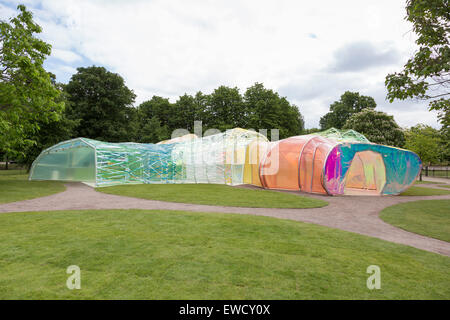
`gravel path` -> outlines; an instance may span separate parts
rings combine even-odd
[[[230,207],[177,203],[140,199],[101,193],[90,187],[81,183],[66,183],[67,191],[45,197],[3,204],[0,205],[0,212],[50,211],[59,210],[108,209],[151,209],[230,213],[258,215],[299,221],[321,225],[348,231],[418,248],[424,250],[450,256],[450,243],[412,233],[395,227],[382,221],[379,217],[379,212],[386,207],[400,203],[419,200],[450,199],[450,195],[438,196],[385,196],[381,197],[371,196],[338,196],[334,197],[315,195],[307,195],[330,202],[328,206],[322,208],[304,209],[283,209]],[[253,186],[243,186],[249,188]]]

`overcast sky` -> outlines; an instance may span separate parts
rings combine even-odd
[[[33,11],[35,20],[43,27],[42,38],[52,45],[52,55],[46,62],[46,69],[56,74],[58,82],[68,82],[78,66],[98,65],[120,74],[137,95],[136,104],[157,95],[170,98],[173,103],[183,93],[194,94],[198,91],[209,93],[220,85],[237,86],[243,91],[257,81],[279,93],[298,106],[305,119],[307,128],[317,127],[320,117],[328,111],[329,105],[347,90],[374,97],[379,109],[393,115],[401,126],[411,126],[419,122],[439,127],[435,113],[429,112],[424,102],[406,101],[390,103],[385,100],[386,92],[384,85],[385,75],[399,70],[415,50],[415,36],[409,23],[405,21],[405,1],[395,0],[317,0],[313,1],[219,0],[163,0],[26,0],[22,1],[0,0],[0,18],[5,19],[15,15],[17,5],[22,2]]]

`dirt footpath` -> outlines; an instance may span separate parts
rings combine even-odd
[[[50,211],[59,210],[108,209],[151,209],[195,211],[200,212],[214,212],[258,215],[312,223],[357,233],[445,255],[450,257],[450,243],[412,233],[395,227],[382,221],[379,217],[379,212],[386,207],[399,203],[421,200],[450,199],[450,195],[438,196],[385,196],[381,197],[371,196],[346,196],[334,197],[315,195],[307,195],[330,202],[328,206],[321,208],[299,209],[247,208],[189,204],[168,202],[140,199],[101,193],[90,187],[81,183],[66,183],[67,191],[45,197],[29,200],[0,204],[0,212]],[[302,194],[298,192],[291,192],[295,194]]]

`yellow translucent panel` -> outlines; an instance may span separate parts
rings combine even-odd
[[[250,165],[251,171],[251,184],[258,186],[262,186],[260,178],[260,164],[264,157],[268,149],[270,143],[265,141],[256,140],[250,143],[248,148],[249,152],[248,160]]]
[[[348,171],[345,178],[345,183],[344,194],[355,195],[364,193],[365,194],[380,194],[386,182],[385,166],[381,154],[371,151],[363,151],[355,153]]]
[[[244,171],[243,180],[244,184],[251,184],[252,182],[252,169],[250,161],[250,145],[247,145],[245,155]]]

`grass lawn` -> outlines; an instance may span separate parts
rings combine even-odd
[[[409,247],[352,233],[310,224],[259,216],[173,211],[113,210],[9,213],[0,215],[0,299],[244,299],[450,299],[450,258]],[[381,290],[369,290],[366,286],[368,275],[365,271],[369,265],[378,265],[381,269]],[[66,268],[74,264],[81,268],[81,290],[68,290]]]
[[[96,190],[101,192],[132,197],[173,202],[226,206],[249,207],[282,208],[310,208],[326,206],[328,203],[322,200],[316,199],[310,197],[273,191],[249,189],[233,187],[225,185],[210,184],[138,184],[136,185],[128,185],[98,188]]]
[[[448,188],[450,188],[450,185],[449,184],[445,184],[443,185],[439,185],[439,187]]]
[[[418,180],[414,183],[417,184],[436,184],[440,182],[424,181],[426,180],[420,181]]]
[[[416,233],[450,242],[450,200],[421,200],[423,201],[418,201],[399,204],[386,208],[380,213],[380,217],[386,222],[403,229]]]
[[[0,173],[0,203],[12,202],[40,197],[49,195],[66,190],[64,186],[61,182],[53,181],[28,181],[28,176],[25,170],[2,170]]]
[[[445,190],[435,189],[431,188],[423,187],[412,186],[404,192],[399,195],[402,196],[424,196],[441,195],[445,195],[450,194],[450,189],[449,191]]]

